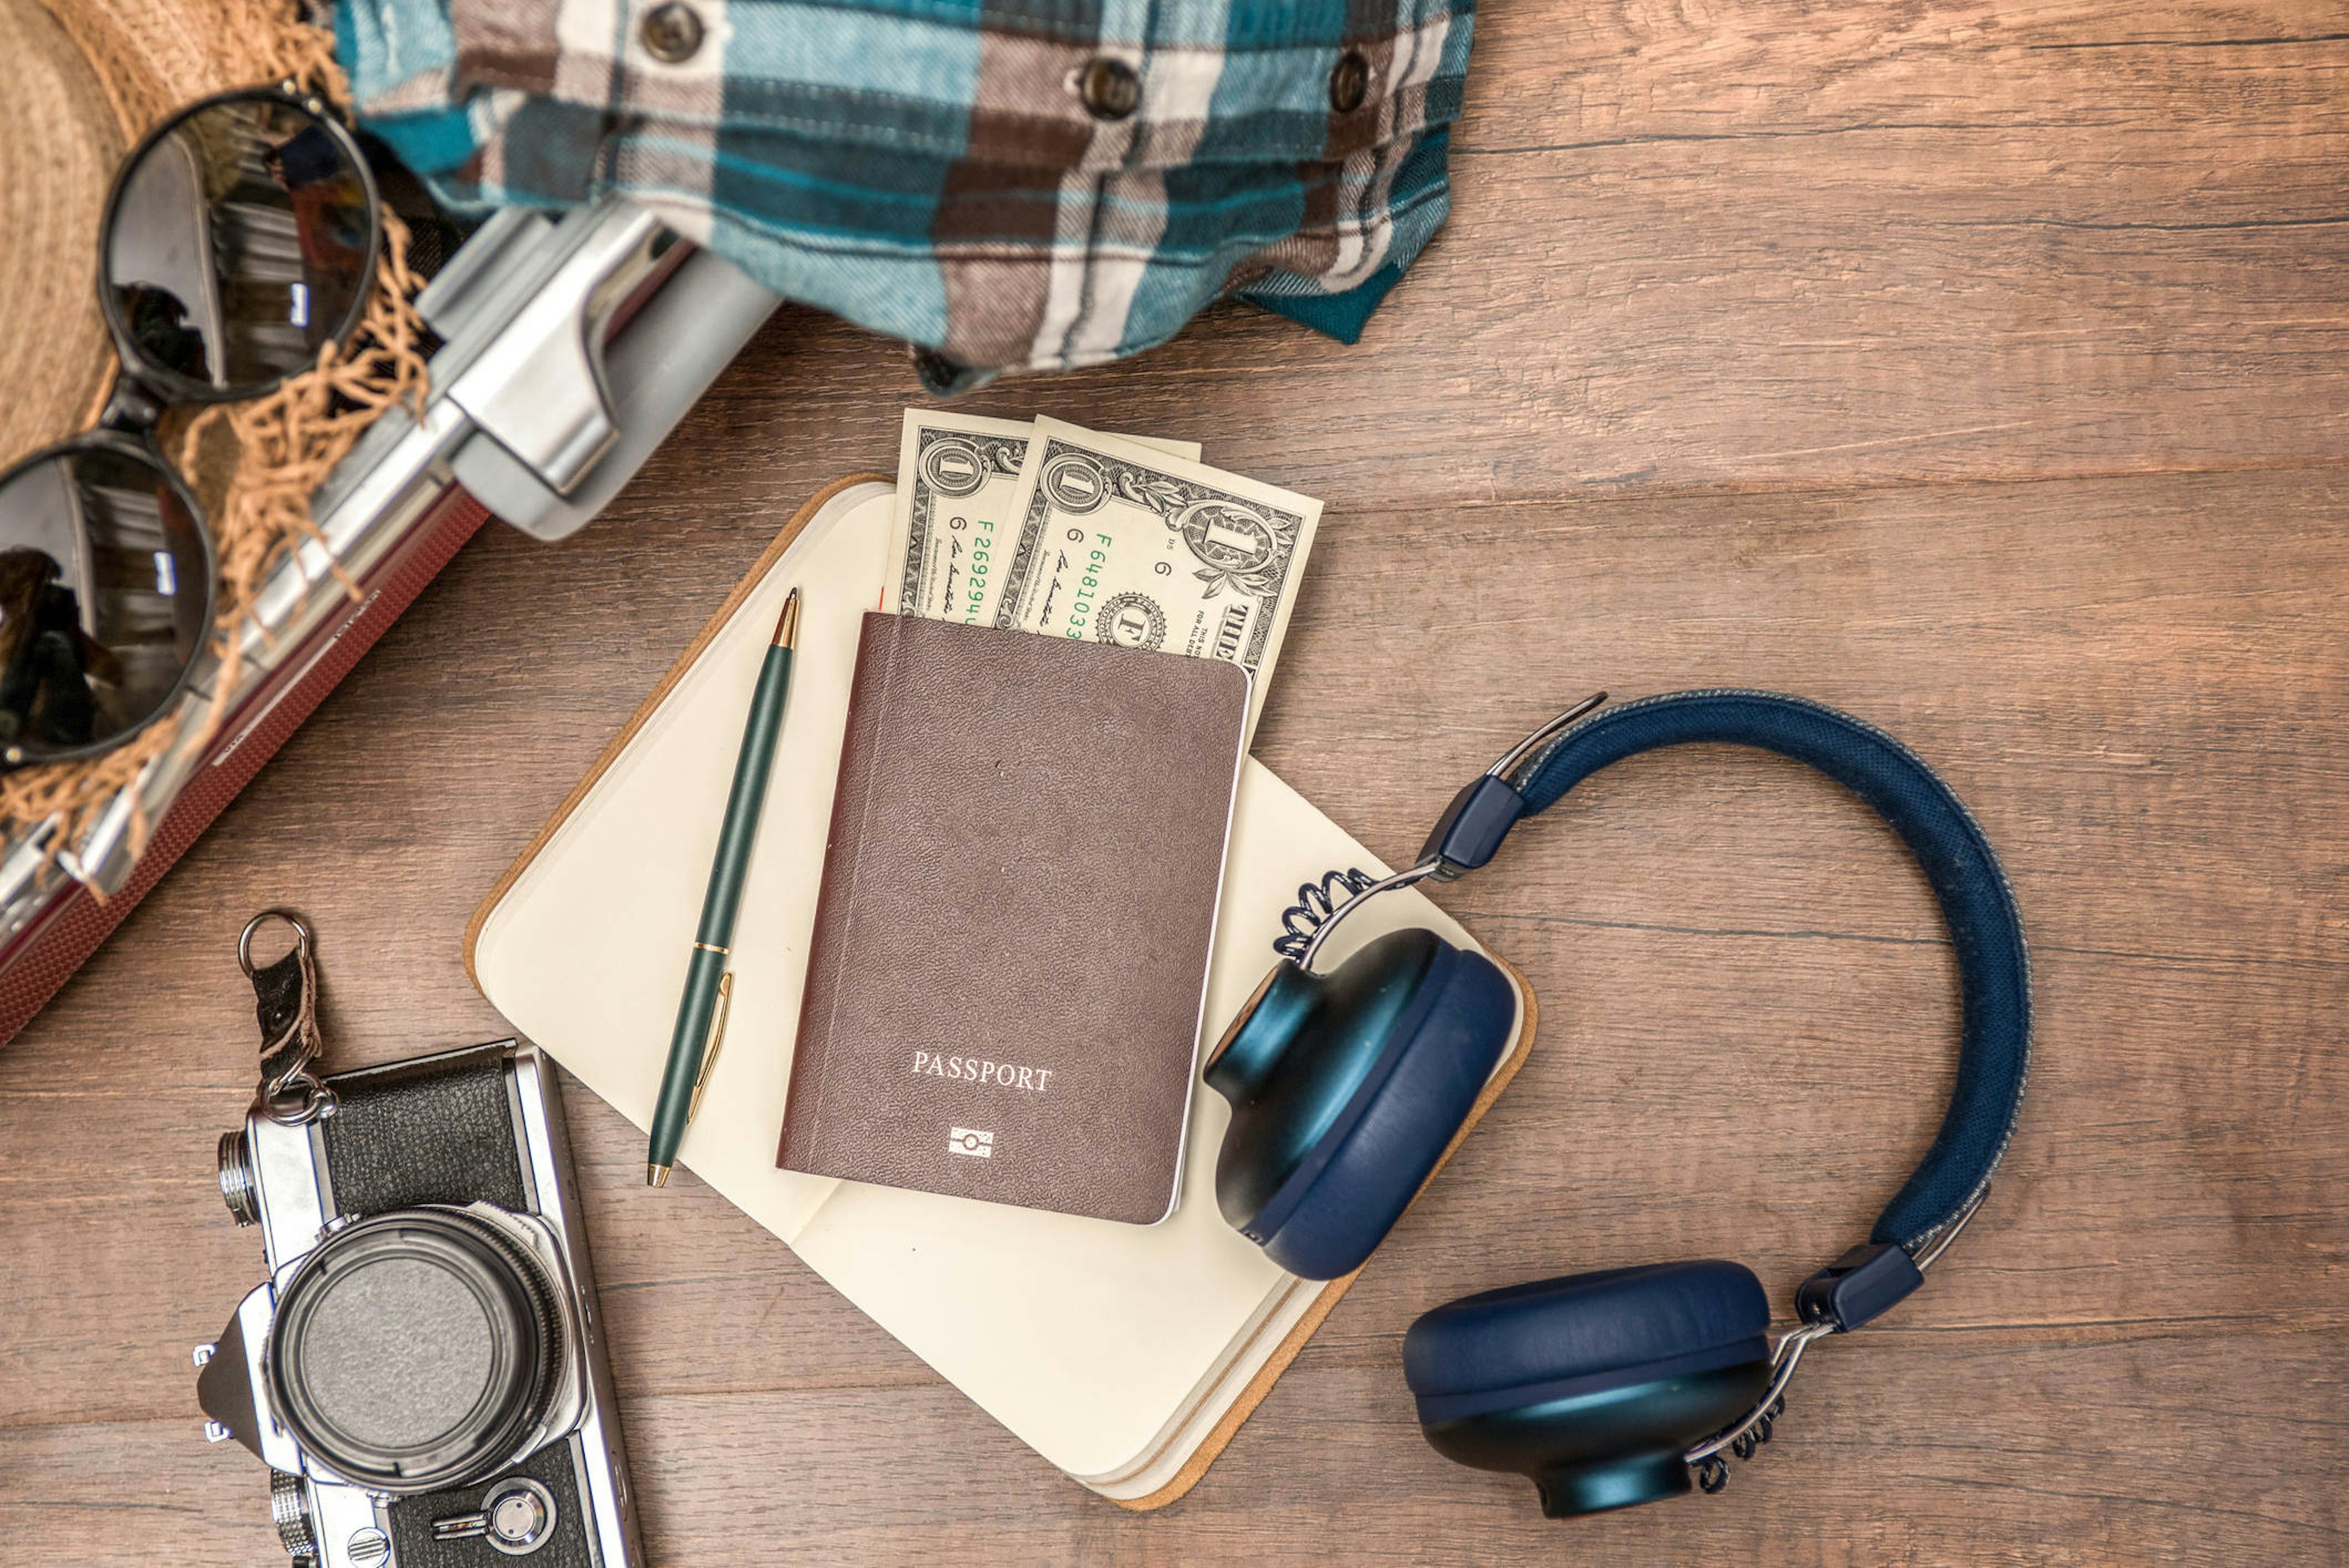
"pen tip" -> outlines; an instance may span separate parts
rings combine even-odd
[[[663,1164],[647,1163],[647,1183],[650,1187],[657,1188],[664,1187],[670,1173],[671,1167]]]
[[[800,590],[794,586],[788,593],[776,628],[771,645],[788,648],[795,648],[800,597]]]

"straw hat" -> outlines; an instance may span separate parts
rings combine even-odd
[[[30,450],[88,428],[101,406],[117,367],[96,299],[98,247],[104,201],[121,159],[147,129],[179,106],[218,91],[271,80],[273,64],[285,58],[292,6],[251,0],[0,0],[0,60],[7,61],[8,87],[0,100],[0,468]]]

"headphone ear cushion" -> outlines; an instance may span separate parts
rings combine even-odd
[[[1413,1006],[1381,1055],[1392,1052],[1392,1071],[1363,1088],[1364,1102],[1316,1148],[1306,1168],[1268,1208],[1286,1212],[1258,1216],[1257,1234],[1270,1259],[1288,1272],[1311,1280],[1335,1279],[1361,1266],[1400,1217],[1449,1146],[1502,1057],[1517,1012],[1515,990],[1496,965],[1481,954],[1440,944],[1439,963],[1427,977],[1424,1006]]]
[[[1759,1280],[1741,1264],[1711,1260],[1648,1265],[1554,1278],[1463,1297],[1422,1315],[1406,1334],[1402,1361],[1424,1433],[1441,1453],[1477,1468],[1517,1471],[1534,1478],[1553,1517],[1619,1507],[1689,1490],[1685,1449],[1731,1424],[1769,1384],[1768,1303]]]
[[[1640,1266],[1551,1278],[1463,1297],[1423,1314],[1407,1332],[1403,1355],[1406,1380],[1419,1401],[1423,1421],[1527,1402],[1553,1385],[1601,1386],[1616,1381],[1640,1381],[1684,1364],[1697,1371],[1757,1353],[1765,1355],[1770,1312],[1764,1289],[1751,1270],[1733,1262],[1712,1260]]]

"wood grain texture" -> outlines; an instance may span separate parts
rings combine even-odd
[[[1568,697],[1733,683],[1804,692],[1887,725],[1948,773],[2002,850],[2032,929],[2042,1026],[2026,1121],[1989,1209],[1924,1295],[1806,1368],[1778,1441],[1720,1497],[1551,1525],[1522,1483],[1451,1468],[1417,1438],[1396,1357],[1411,1316],[1455,1293],[1567,1270],[1703,1254],[1751,1262],[1777,1297],[1861,1229],[1929,1140],[1955,1032],[1951,965],[1925,887],[1865,809],[1791,765],[1730,750],[1637,758],[1594,779],[1444,901],[1525,970],[1544,1005],[1541,1050],[1197,1489],[1164,1513],[1133,1518],[1064,1481],[697,1181],[646,1191],[637,1136],[582,1090],[571,1118],[655,1562],[1514,1563],[2341,1563],[2349,1353],[2349,468],[2348,256],[2349,29],[2318,5],[1559,5],[1523,0],[1483,15],[1453,224],[1352,351],[1236,306],[1131,365],[994,388],[972,405],[1200,438],[1212,459],[1327,496],[1330,507],[1257,741],[1262,758],[1385,856],[1405,856],[1454,784]],[[373,1062],[503,1032],[461,972],[466,915],[801,500],[838,474],[889,464],[909,379],[896,350],[802,312],[781,315],[599,525],[556,549],[487,529],[0,1062],[0,1562],[273,1561],[257,1468],[199,1439],[187,1347],[214,1334],[261,1264],[211,1192],[212,1142],[249,1096],[253,1018],[231,947],[252,910],[287,902],[318,922],[336,1059]]]

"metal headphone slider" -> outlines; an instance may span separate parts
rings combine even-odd
[[[1537,751],[1547,758],[1548,747],[1574,723],[1605,703],[1608,694],[1602,690],[1575,704],[1515,745],[1453,799],[1412,866],[1372,882],[1357,872],[1349,876],[1331,875],[1339,884],[1351,889],[1351,896],[1315,919],[1307,896],[1311,885],[1300,890],[1300,904],[1288,914],[1310,919],[1310,935],[1293,957],[1299,968],[1310,973],[1315,958],[1341,921],[1378,894],[1426,881],[1448,882],[1489,861],[1512,826],[1528,810],[1528,804],[1515,780],[1520,765]],[[1325,899],[1332,879],[1324,878]],[[1291,935],[1300,934],[1292,920]]]
[[[1852,1248],[1798,1286],[1795,1298],[1796,1314],[1807,1324],[1826,1325],[1837,1332],[1848,1332],[1880,1315],[1922,1285],[1924,1274],[1905,1247],[1894,1243],[1870,1243]]]
[[[1606,702],[1603,690],[1578,702],[1516,744],[1455,795],[1435,824],[1417,857],[1418,863],[1434,868],[1427,873],[1434,881],[1447,882],[1488,863],[1513,826],[1530,808],[1516,779],[1520,764],[1562,735],[1568,727]]]
[[[1521,792],[1505,778],[1488,772],[1475,779],[1454,795],[1419,852],[1418,862],[1433,866],[1431,879],[1446,882],[1489,861],[1514,824],[1526,812],[1526,802]]]

